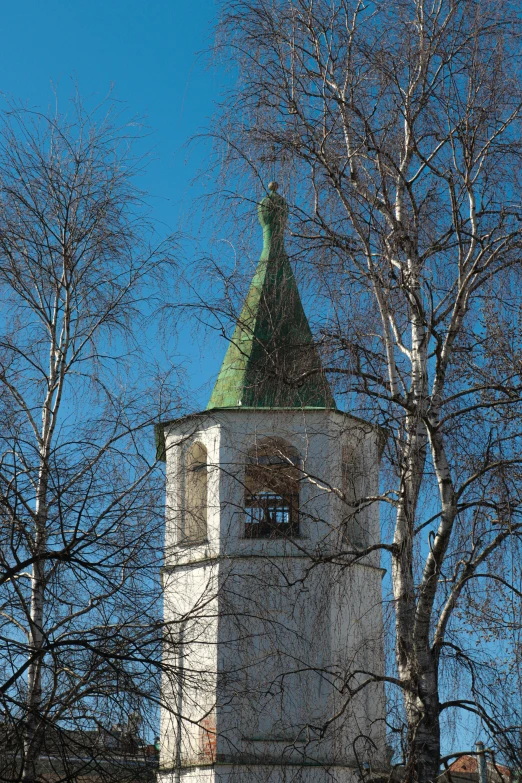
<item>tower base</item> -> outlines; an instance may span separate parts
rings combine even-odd
[[[344,765],[308,764],[269,764],[265,763],[233,764],[216,764],[186,767],[179,769],[157,771],[157,783],[360,783],[365,772],[357,767]]]

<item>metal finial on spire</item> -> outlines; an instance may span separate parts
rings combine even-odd
[[[281,256],[285,255],[284,238],[288,214],[288,207],[286,201],[281,195],[277,193],[278,183],[273,181],[268,184],[268,193],[261,201],[258,206],[258,217],[263,230],[263,248],[261,259],[266,259],[270,257]]]

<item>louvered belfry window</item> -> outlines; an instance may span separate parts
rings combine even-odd
[[[245,477],[245,536],[251,538],[274,538],[299,535],[299,483],[300,475],[298,454],[293,448],[279,439],[267,439],[249,451]]]

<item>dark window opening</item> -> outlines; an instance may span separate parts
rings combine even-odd
[[[207,450],[201,443],[197,442],[190,446],[185,455],[185,477],[183,539],[183,544],[199,543],[205,541],[207,537]]]
[[[297,467],[298,459],[293,449],[271,440],[252,451],[249,458],[251,463],[247,465],[245,480],[245,536],[249,538],[273,538],[299,535],[299,471]]]

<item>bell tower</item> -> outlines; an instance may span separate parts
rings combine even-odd
[[[363,780],[365,771],[386,769],[384,670],[380,553],[369,548],[380,540],[378,507],[368,499],[378,494],[381,435],[375,426],[338,410],[322,367],[283,242],[288,208],[273,182],[257,210],[264,237],[262,254],[206,411],[158,426],[159,450],[166,462],[167,498],[164,580],[166,636],[164,647],[165,673],[162,692],[160,782],[179,780],[191,783],[237,780],[281,783],[290,779],[314,782]]]

